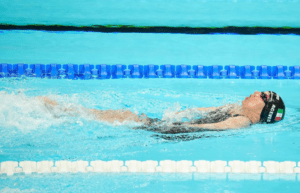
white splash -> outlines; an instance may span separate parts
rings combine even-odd
[[[79,120],[82,118],[88,119],[88,117],[82,110],[82,106],[77,104],[71,103],[66,103],[60,104],[54,107],[48,108],[46,106],[43,102],[36,97],[30,97],[26,96],[23,92],[16,92],[9,93],[1,90],[0,95],[0,117],[1,127],[8,128],[18,128],[19,130],[26,131],[38,129],[43,129],[47,128],[51,126],[55,126],[60,125],[66,123],[73,123],[77,121],[81,127],[83,123]],[[69,109],[71,108],[75,110],[75,112],[79,112],[81,114],[69,112],[64,110],[68,108]],[[51,100],[55,100],[55,96],[49,96]]]

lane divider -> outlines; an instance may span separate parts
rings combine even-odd
[[[103,79],[136,78],[178,78],[219,79],[266,79],[300,79],[300,66],[264,66],[266,65],[258,66],[249,66],[251,65],[241,66],[231,65],[225,66],[215,65],[211,66],[195,65],[171,65],[167,64],[158,66],[158,65],[142,65],[134,64],[129,66],[120,64],[112,65],[100,64],[96,65],[90,64],[80,64],[82,65],[74,64],[12,64],[0,63],[0,78],[19,77],[31,77],[57,79]]]
[[[131,160],[127,161],[114,160],[110,161],[103,161],[99,160],[93,161],[72,161],[63,160],[59,161],[41,161],[37,162],[33,161],[23,161],[19,162],[13,161],[0,162],[0,174],[9,176],[20,173],[24,173],[26,175],[34,173],[75,173],[98,172],[102,173],[111,172],[133,172],[137,173],[141,172],[146,173],[153,173],[157,172],[166,173],[181,173],[224,174],[228,173],[233,174],[295,174],[300,173],[300,163],[299,161],[296,167],[296,162],[290,161],[279,162],[273,161],[249,161],[245,162],[236,160],[232,161],[224,161],[220,160],[212,161],[201,160],[195,161],[184,160],[180,161],[167,160],[159,161],[150,160],[144,161]]]

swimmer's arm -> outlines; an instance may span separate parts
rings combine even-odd
[[[197,124],[189,125],[189,127],[199,128],[199,130],[204,129],[220,130],[229,129],[235,129],[249,127],[251,124],[250,120],[246,117],[243,116],[240,116],[236,117],[229,118],[226,120],[218,123],[208,124]]]
[[[213,111],[219,109],[217,108],[222,108],[220,107],[205,107],[201,108],[194,108],[191,110],[197,109],[195,110],[201,111],[205,111],[203,112],[209,111]],[[179,114],[187,112],[187,110],[183,110],[185,111],[181,111],[174,114]]]

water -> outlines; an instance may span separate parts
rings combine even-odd
[[[0,189],[3,192],[52,192],[131,192],[203,192],[244,192],[248,193],[257,192],[296,192],[299,188],[299,181],[274,180],[270,181],[266,180],[239,180],[221,179],[201,180],[196,175],[188,174],[152,174],[148,175],[144,174],[67,174],[62,175],[56,174],[54,175],[33,175],[28,177],[22,176],[14,177],[7,179],[0,178],[0,180],[4,180],[5,184],[0,183]]]
[[[178,65],[182,64],[193,65],[236,65],[240,66],[245,65],[255,65],[253,66],[266,65],[273,66],[277,65],[294,66],[299,65],[300,61],[300,36],[292,35],[230,35],[226,34],[222,35],[198,35],[176,34],[156,34],[122,33],[62,32],[52,33],[54,32],[33,31],[9,31],[0,31],[0,51],[1,49],[0,59],[1,63],[57,63],[64,64],[68,63],[79,64],[87,63],[94,64],[138,64],[142,65],[153,64],[171,64]]]
[[[120,1],[112,0],[103,0],[99,1],[93,0],[66,0],[62,1],[58,0],[52,0],[51,2],[34,0],[23,1],[17,0],[2,0],[0,3],[0,23],[23,25],[30,24],[61,25],[89,26],[90,25],[125,25],[148,26],[180,26],[203,27],[244,26],[293,27],[299,27],[300,10],[300,1],[298,0],[215,0],[126,0]]]
[[[298,100],[300,92],[298,80],[218,80],[178,79],[132,79],[75,81],[70,80],[28,79],[17,80],[11,79],[0,79],[0,162],[6,161],[77,160],[158,160],[218,160],[299,161],[300,141],[299,105]],[[259,65],[263,64],[274,65],[284,64],[290,66],[299,64],[299,36],[271,36],[267,35],[255,36],[217,35],[204,36],[159,34],[113,34],[91,33],[58,33],[23,31],[2,31],[0,48],[1,52],[0,57],[1,62],[16,63],[90,63],[159,64],[165,63],[178,64],[196,64],[201,63],[207,65],[218,64],[222,65],[231,64],[244,65],[248,64]],[[216,132],[204,132],[195,134],[198,139],[188,141],[180,140],[166,140],[166,136],[146,131],[131,129],[139,124],[131,122],[111,124],[94,120],[84,113],[74,117],[58,109],[54,109],[54,114],[48,111],[35,97],[46,96],[58,102],[62,108],[75,108],[79,110],[83,108],[108,109],[129,109],[137,114],[144,113],[153,118],[166,118],[175,119],[174,115],[177,111],[195,107],[219,106],[228,103],[239,103],[255,91],[272,90],[280,94],[286,104],[286,116],[283,122],[273,125],[255,125],[249,128]],[[0,191],[5,192],[52,192],[56,190],[67,192],[97,191],[106,192],[112,191],[119,192],[147,191],[166,192],[244,192],[262,191],[266,192],[295,191],[299,189],[299,176],[286,180],[281,179],[268,181],[262,177],[257,180],[244,180],[236,181],[226,176],[220,180],[215,176],[200,180],[198,175],[126,174],[61,174],[39,175],[34,174],[29,176],[19,175],[10,177],[0,176]]]
[[[167,159],[178,160],[186,159],[191,160],[203,159],[208,160],[256,160],[263,161],[270,160],[283,161],[287,160],[298,161],[299,143],[299,103],[296,102],[299,95],[299,81],[287,80],[280,81],[276,80],[270,80],[263,82],[259,80],[224,80],[170,79],[148,79],[136,80],[132,79],[83,81],[32,79],[18,81],[10,79],[1,79],[0,95],[1,103],[0,120],[2,124],[0,140],[1,154],[0,161],[12,160],[16,161],[27,160],[59,160],[63,159],[72,160],[111,160],[115,159],[126,160],[136,159],[141,160],[146,160],[150,159],[159,160]],[[281,95],[286,105],[286,117],[284,121],[274,125],[255,125],[250,128],[233,130],[221,132],[204,132],[195,135],[204,137],[199,139],[190,141],[172,140],[167,140],[151,132],[140,130],[132,130],[139,124],[130,122],[111,124],[94,120],[89,116],[83,113],[79,116],[72,117],[56,108],[55,114],[48,111],[42,103],[33,97],[38,96],[47,96],[51,99],[57,101],[64,108],[77,108],[112,109],[128,109],[138,114],[144,113],[153,118],[160,118],[164,117],[175,119],[174,114],[180,110],[196,107],[220,106],[229,103],[239,102],[256,90],[273,90]]]

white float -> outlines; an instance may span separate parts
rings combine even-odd
[[[248,173],[260,173],[261,171],[261,162],[259,161],[247,161],[249,162],[245,162],[245,172]]]
[[[264,161],[263,163],[263,167],[264,165],[266,169],[266,173],[279,173],[280,171],[280,164],[279,162],[271,161]]]
[[[94,172],[105,172],[107,171],[106,166],[107,162],[105,161],[98,160],[96,161],[91,161],[90,164],[93,169],[89,169],[92,170]]]
[[[162,172],[166,172],[168,173],[172,172],[176,172],[176,162],[171,160],[162,160],[164,161],[160,161],[160,165],[162,169]]]
[[[123,165],[123,161],[118,160],[114,160],[112,161],[108,161],[106,164],[106,171],[109,172],[120,172],[124,171],[124,167],[122,167]]]
[[[125,161],[125,165],[127,166],[128,170],[128,172],[141,172],[142,170],[142,162],[140,161],[132,160],[128,160],[130,161]]]
[[[34,172],[37,172],[37,163],[33,161],[23,161],[19,163],[19,166],[23,168],[22,169],[23,173],[28,174],[30,174]]]
[[[182,173],[186,173],[191,172],[192,162],[193,161],[183,160],[181,161],[177,161],[176,164],[176,172]]]
[[[197,160],[199,161],[195,161],[194,164],[196,166],[197,170],[197,172],[202,172],[204,173],[211,172],[211,163],[209,161],[203,160]]]
[[[143,161],[142,164],[142,172],[155,172],[156,170],[157,165],[158,167],[158,162],[156,161],[150,160],[146,160],[148,161]]]
[[[81,172],[83,173],[89,171],[86,169],[88,166],[88,161],[84,161],[81,160],[77,161],[71,163],[72,172],[74,173]]]
[[[290,173],[294,173],[294,169],[296,165],[296,162],[288,161],[283,161],[285,162],[280,162],[280,173],[284,173],[288,174]]]
[[[233,173],[244,173],[245,171],[245,162],[236,160],[234,161],[229,161],[228,165],[230,166],[232,174]]]
[[[211,172],[216,173],[222,173],[227,172],[225,167],[227,166],[227,162],[226,161],[218,160],[216,161],[212,161],[211,164]]]
[[[7,162],[2,162],[1,165],[1,172],[5,174],[7,174],[7,176],[11,176],[15,173],[17,173],[21,171],[17,170],[18,164],[18,162],[12,161],[5,161]]]
[[[273,161],[264,161],[262,166],[260,161],[251,161],[245,162],[237,160],[229,161],[227,167],[227,161],[220,160],[214,161],[199,160],[194,162],[187,160],[176,161],[170,160],[164,160],[160,161],[159,166],[157,161],[151,160],[144,161],[132,160],[125,161],[125,166],[123,161],[118,160],[106,161],[98,160],[89,162],[81,160],[72,162],[65,160],[56,161],[54,166],[53,161],[42,161],[38,162],[30,161],[22,161],[20,162],[8,161],[0,163],[0,174],[6,174],[10,176],[16,173],[24,172],[27,175],[33,173],[47,173],[56,172],[60,173],[71,172],[75,173],[80,172],[161,172],[172,173],[176,172],[181,173],[186,173],[197,172],[197,178],[208,178],[204,174],[208,174],[210,179],[224,179],[224,175],[229,177],[227,178],[231,180],[251,179],[260,180],[261,176],[266,180],[280,179],[289,180],[296,179],[296,174],[300,172],[300,162],[298,162],[298,167],[296,167],[296,162],[290,161],[279,162]],[[236,174],[246,174],[244,175],[234,175]]]
[[[37,162],[37,172],[40,173],[50,173],[52,172],[51,168],[53,167],[53,161],[39,161],[41,162]]]
[[[57,172],[62,173],[68,172],[72,172],[72,162],[70,161],[63,160],[61,161],[57,161],[56,160],[55,165],[57,169],[56,173]]]

